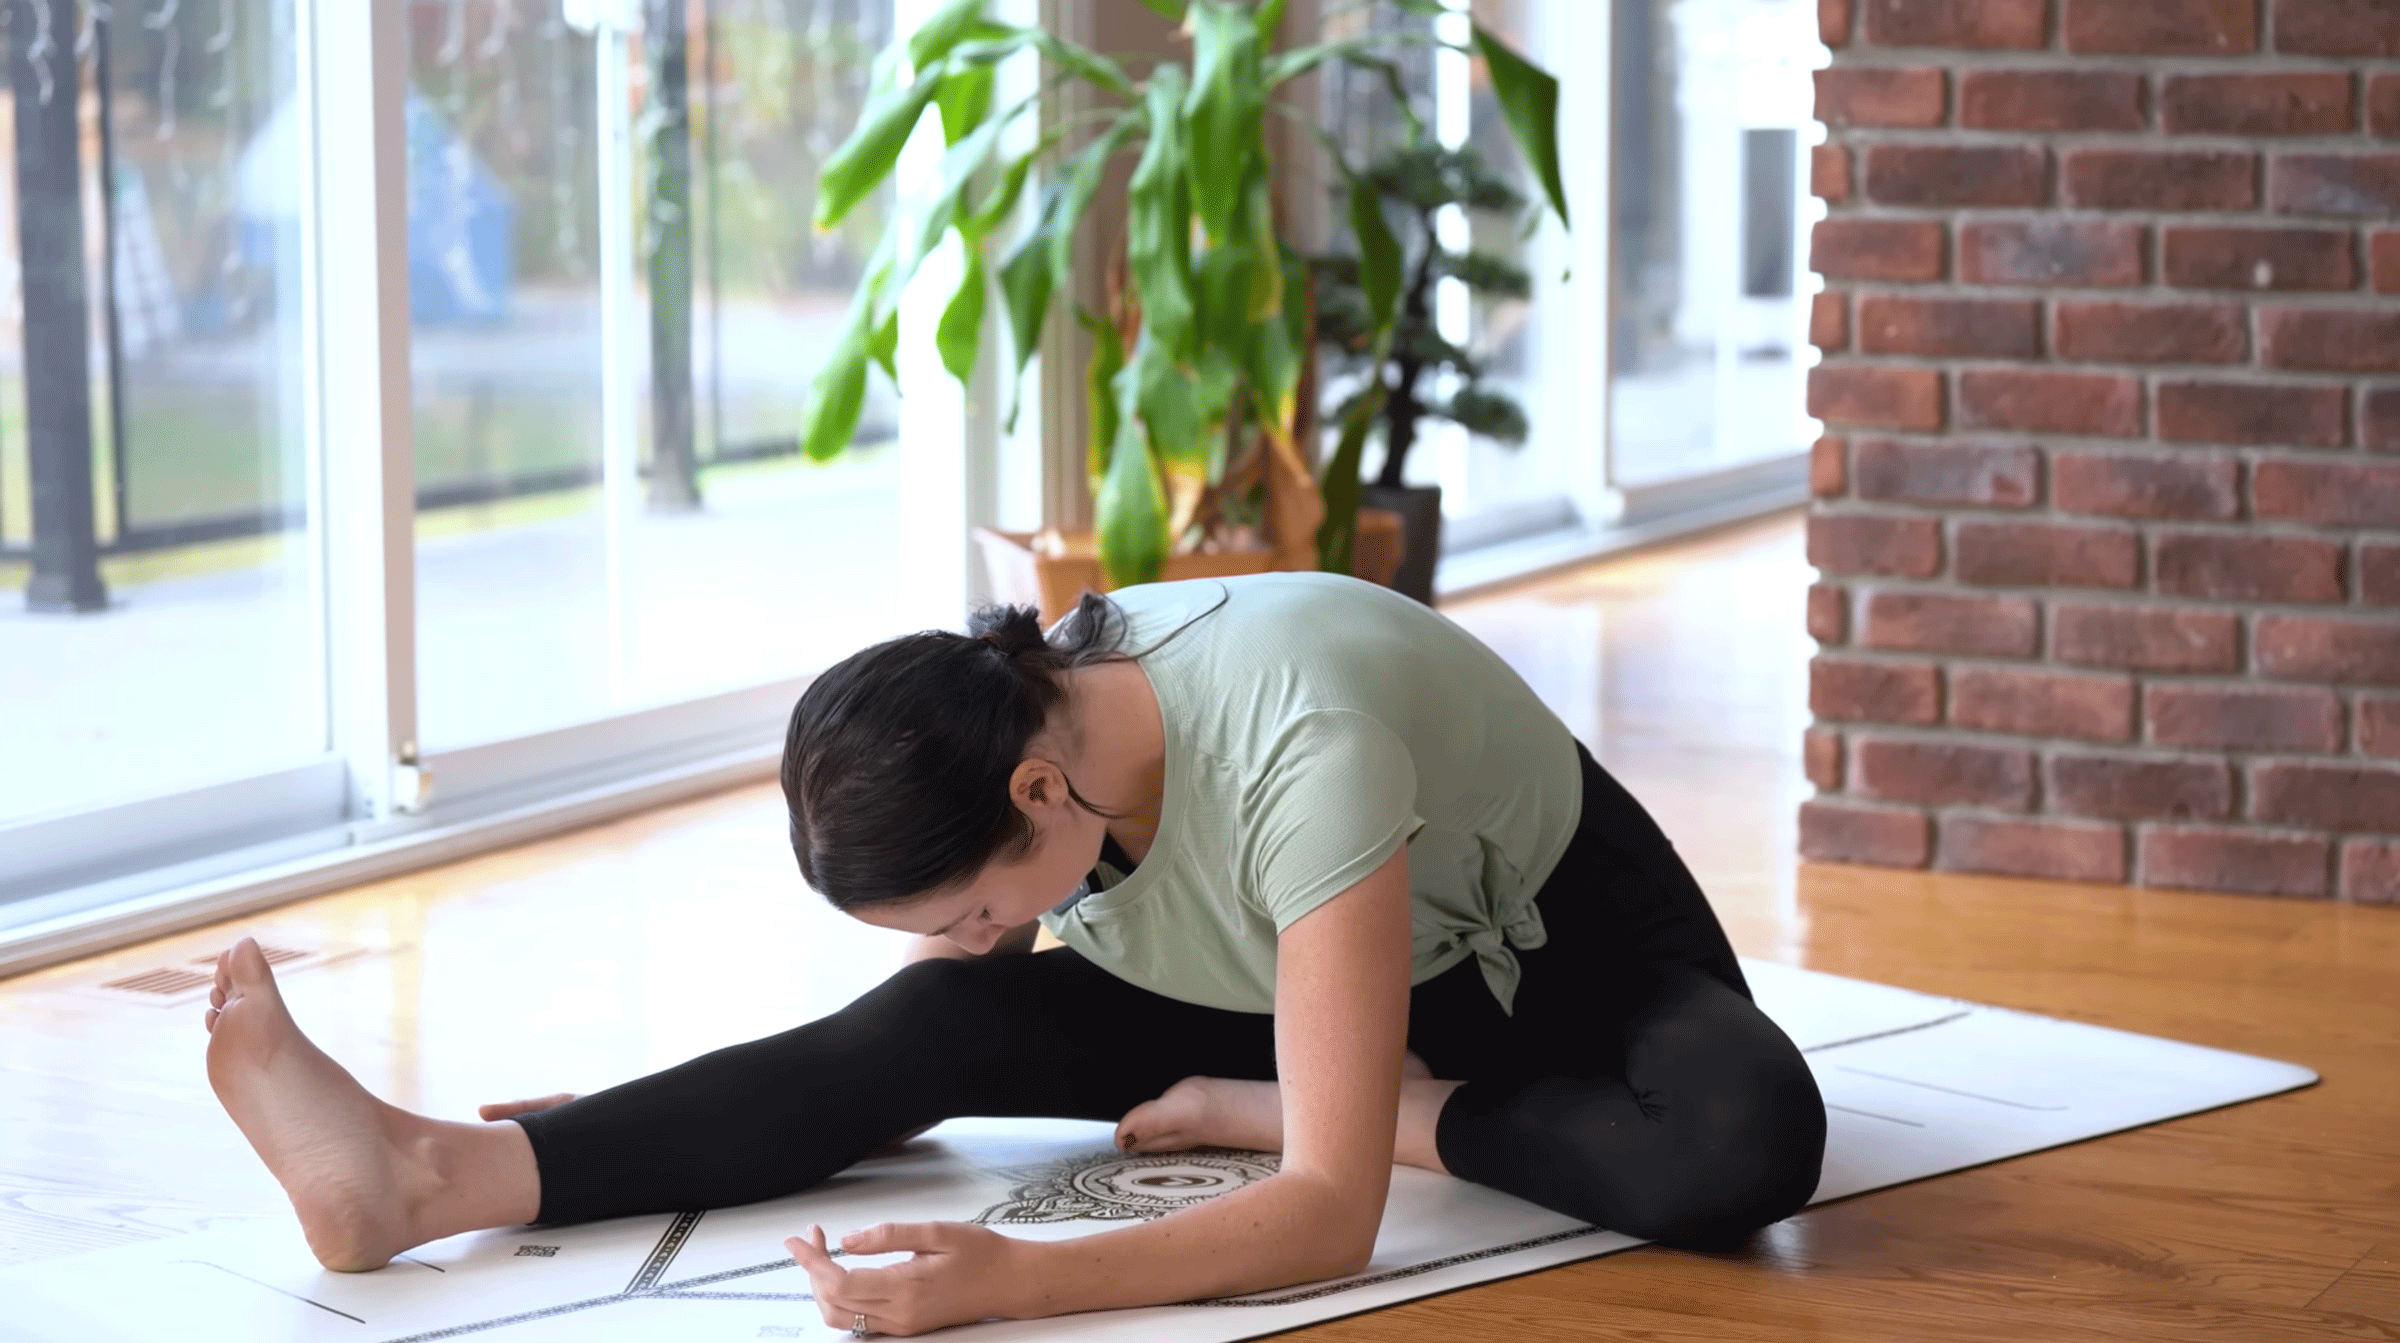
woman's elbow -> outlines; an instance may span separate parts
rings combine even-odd
[[[1357,1192],[1329,1188],[1307,1236],[1303,1255],[1310,1271],[1308,1280],[1313,1281],[1347,1276],[1364,1270],[1374,1255],[1385,1198],[1382,1190],[1371,1199],[1361,1198]]]

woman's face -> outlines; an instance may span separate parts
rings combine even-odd
[[[1033,847],[1023,857],[993,859],[968,882],[907,902],[852,910],[853,916],[877,926],[948,939],[971,954],[984,955],[1010,930],[1028,924],[1072,894],[1097,862],[1107,821],[1069,799],[1064,774],[1048,761],[1028,760],[1012,781],[1012,795],[1037,832]]]

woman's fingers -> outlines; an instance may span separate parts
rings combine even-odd
[[[541,1098],[480,1105],[478,1112],[480,1118],[488,1123],[555,1108],[577,1099],[575,1093],[558,1093]]]
[[[885,1223],[846,1235],[841,1242],[843,1250],[850,1254],[924,1253],[939,1252],[950,1245],[952,1224],[939,1222],[922,1223]]]

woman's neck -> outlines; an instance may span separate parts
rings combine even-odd
[[[1078,669],[1069,674],[1063,765],[1079,793],[1098,808],[1111,814],[1107,829],[1137,864],[1145,859],[1161,823],[1165,773],[1165,735],[1159,701],[1146,675],[1134,661],[1113,661]]]

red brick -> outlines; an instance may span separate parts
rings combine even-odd
[[[1817,512],[1808,519],[1808,562],[1828,574],[1860,574],[1920,578],[1932,577],[1941,569],[1942,549],[1939,520],[1926,517],[1900,517],[1866,514],[1833,514]]]
[[[1807,622],[1811,637],[1823,645],[1838,645],[1847,642],[1849,630],[1849,593],[1845,588],[1835,585],[1819,583],[1811,586],[1808,597]]]
[[[2049,152],[2039,145],[1877,144],[1867,148],[1864,176],[1867,197],[1882,204],[1927,207],[2032,207],[2049,203]]]
[[[2250,602],[2335,603],[2342,601],[2341,547],[2317,538],[2251,534],[2183,534],[2156,535],[2153,540],[2153,574],[2157,591],[2169,595]]]
[[[2268,460],[2255,465],[2251,485],[2253,509],[2258,517],[2334,526],[2400,529],[2400,463],[2302,460]]]
[[[2169,441],[2278,446],[2341,447],[2349,440],[2349,392],[2342,386],[2246,382],[2180,381],[2160,383],[2157,389],[2157,434]]]
[[[2400,138],[2400,74],[2385,73],[2372,76],[2369,81],[2366,105],[2366,121],[2369,133],[2384,138]]]
[[[2058,358],[2077,361],[2121,363],[2239,363],[2248,357],[2247,313],[2239,304],[2175,303],[2149,304],[2082,302],[2061,302],[2055,310],[2054,339]]]
[[[2123,884],[2127,874],[2126,843],[2122,826],[2051,820],[2011,820],[1971,816],[1953,816],[1941,821],[1936,866],[1949,871],[1984,873],[2052,880]]]
[[[1861,351],[1869,354],[2032,359],[2040,354],[2040,305],[2032,300],[1936,299],[1878,295],[1861,299],[1858,316]]]
[[[1817,800],[1802,803],[1799,826],[1801,855],[1809,861],[1865,864],[1877,866],[1912,868],[1924,867],[1930,852],[1930,820],[1921,812]]]
[[[1949,443],[1919,446],[1885,439],[1863,439],[1856,444],[1856,482],[1860,497],[1895,502],[2009,508],[2028,507],[2039,496],[2040,453],[2032,447]]]
[[[2255,819],[2307,828],[2341,831],[2400,832],[2400,767],[2366,764],[2277,761],[2254,765],[2250,772],[2250,813]]]
[[[2163,607],[2062,605],[2053,613],[2052,656],[2062,663],[2168,673],[2232,672],[2240,666],[2239,618],[2233,614],[2208,610]]]
[[[1812,234],[1812,268],[1832,280],[1910,282],[1940,280],[1945,272],[1945,229],[1941,223],[1929,221],[1845,218],[1819,221]]]
[[[1963,427],[2091,436],[2134,437],[2143,433],[2143,388],[2138,378],[2030,369],[1970,369],[1959,375],[1959,421]]]
[[[2062,170],[2063,197],[2068,205],[2089,208],[2133,210],[2248,210],[2256,205],[2257,156],[2221,151],[2167,151],[2088,149],[2069,152]]]
[[[1841,732],[1811,727],[1804,736],[1804,769],[1807,777],[1817,789],[1830,793],[1840,791],[1843,785],[1844,763],[1844,745]]]
[[[1830,290],[1816,294],[1812,302],[1809,343],[1829,353],[1845,351],[1849,344],[1849,313],[1848,296],[1844,291]]]
[[[1810,701],[1812,713],[1822,721],[1931,725],[1940,719],[1939,671],[1933,664],[1819,657],[1810,662]]]
[[[1912,431],[1933,431],[1943,427],[1942,377],[1936,370],[1831,363],[1810,370],[1808,413],[1831,424]]]
[[[2400,293],[2400,232],[2388,231],[2374,234],[2369,243],[2369,265],[2373,287],[2377,292],[2389,294]]]
[[[2212,74],[2169,77],[2161,95],[2162,124],[2169,133],[2253,136],[2338,134],[2352,130],[2357,120],[2351,75],[2341,72],[2295,72],[2258,74]]]
[[[2175,227],[2165,231],[2165,282],[2178,287],[2199,289],[2344,291],[2357,285],[2354,235],[2348,230],[2296,228],[2274,229],[2202,227]]]
[[[2363,445],[2370,450],[2381,452],[2400,451],[2400,386],[2371,389],[2366,393],[2361,421],[2361,437]]]
[[[2400,607],[2400,545],[2362,542],[2358,549],[2358,588],[2362,603],[2369,606]]]
[[[2067,49],[2076,53],[2157,56],[2207,56],[2240,54],[2256,50],[2258,42],[2258,0],[2068,0],[2063,31]]]
[[[1992,667],[1962,666],[1950,674],[1950,721],[1957,726],[1979,731],[2108,742],[2133,739],[2135,686],[2131,678]]]
[[[1866,40],[1879,45],[1989,49],[2036,49],[2046,45],[2048,0],[1863,0]]]
[[[1851,743],[1851,784],[1860,796],[1875,800],[1930,806],[1976,806],[2021,811],[2030,807],[2033,796],[2033,757],[2029,751],[1957,743],[1867,738]]]
[[[2139,225],[2094,220],[2045,217],[2036,219],[1966,224],[1960,232],[1960,270],[1963,279],[1978,284],[2123,288],[2144,282],[2148,229]]]
[[[2374,904],[2400,904],[2400,841],[2352,839],[2344,843],[2341,855],[2341,898],[2349,902]]]
[[[1815,117],[1830,127],[1864,126],[1921,128],[1942,125],[1947,111],[1947,75],[1943,69],[1932,67],[1849,66],[1815,71]]]
[[[2131,588],[2139,581],[2139,538],[2133,528],[2008,521],[1969,521],[1958,523],[1954,536],[1955,574],[1960,582],[1980,586],[2039,587],[2061,586]]]
[[[2330,844],[2324,837],[2279,835],[2236,829],[2162,827],[2145,830],[2137,843],[2141,884],[2146,886],[2320,898],[2327,893]]]
[[[2223,759],[2160,759],[2126,756],[2067,754],[2050,757],[2046,769],[2046,794],[2051,808],[2069,814],[2121,820],[2210,820],[2228,818],[2234,809],[2232,768]]]
[[[2147,124],[2145,85],[2140,75],[2127,72],[2078,70],[1971,70],[1962,75],[1960,87],[1960,123],[1968,128],[2051,132],[2139,131]]]
[[[2279,0],[2275,7],[2274,36],[2277,49],[2283,53],[2332,57],[2400,57],[2400,0]]]
[[[2391,153],[2350,155],[2293,153],[2276,155],[2269,172],[2269,205],[2278,213],[2380,219],[2400,213],[2400,154]]]
[[[1851,155],[1846,146],[1830,143],[1811,147],[1811,194],[1832,203],[1848,201],[1852,190]]]
[[[1866,600],[1863,642],[1871,647],[1900,651],[1919,651],[1993,657],[2031,657],[2038,641],[2038,609],[2034,601],[2019,597],[1996,597],[1886,591],[1870,593]]]
[[[1818,18],[1821,41],[1828,47],[1839,48],[1848,44],[1852,30],[1852,0],[1818,0]]]
[[[2357,750],[2366,755],[2400,759],[2400,696],[2378,695],[2361,695],[2356,704]]]
[[[2246,686],[2229,688],[2154,683],[2143,693],[2149,740],[2159,745],[2209,749],[2266,750],[2331,752],[2339,749],[2341,737],[2341,702],[2328,690]]]
[[[2387,618],[2371,620],[2345,620],[2267,614],[2259,618],[2254,635],[2257,670],[2276,679],[2371,685],[2400,685],[2400,622]]]
[[[1824,436],[1815,441],[1811,449],[1810,470],[1811,493],[1817,497],[1837,497],[1847,492],[1846,441],[1838,437]]]
[[[2051,465],[2053,499],[2062,511],[2100,516],[2223,520],[2239,515],[2239,465],[2229,458],[2207,455],[2113,455],[2063,453],[2054,456]]]
[[[2269,307],[2260,312],[2263,361],[2275,367],[2343,372],[2400,372],[2400,311],[2388,308],[2336,309]]]

